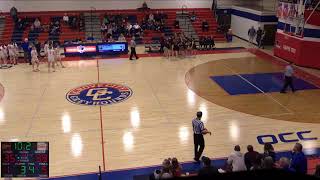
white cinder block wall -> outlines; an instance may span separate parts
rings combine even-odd
[[[76,10],[88,10],[92,7],[94,7],[98,10],[111,9],[135,9],[142,6],[143,0],[75,0],[16,0],[0,0],[0,10],[4,12],[8,12],[12,6],[15,6],[18,10],[22,12],[35,11],[53,11]],[[145,0],[150,8],[182,8],[183,5],[187,5],[187,7],[192,8],[211,8],[213,0]]]

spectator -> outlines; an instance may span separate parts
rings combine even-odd
[[[274,162],[272,158],[272,157],[269,156],[265,158],[264,159],[262,162],[262,168],[268,170],[275,168],[274,167]]]
[[[41,28],[41,23],[39,19],[37,18],[36,18],[33,25],[35,26],[33,27],[37,30],[40,30]]]
[[[162,164],[162,169],[160,177],[160,179],[168,179],[173,177],[172,172],[172,166],[170,160],[172,159],[165,159]]]
[[[182,167],[178,161],[177,158],[173,157],[175,158],[172,158],[171,162],[172,168],[172,175],[175,177],[180,177],[182,173]]]
[[[210,40],[209,43],[210,49],[214,49],[215,47],[214,37],[212,35],[209,40]]]
[[[315,174],[315,177],[320,178],[320,165],[317,165],[316,168],[314,176]]]
[[[203,20],[202,25],[202,31],[204,32],[208,32],[209,30],[209,25],[207,21],[205,20]]]
[[[196,21],[196,15],[194,10],[190,16],[191,23],[192,22]]]
[[[261,161],[261,157],[259,156],[260,157],[256,159],[253,163],[251,168],[250,169],[251,171],[258,170],[262,169],[261,164],[262,164]]]
[[[256,35],[256,31],[253,25],[248,31],[249,41],[250,44],[253,44],[254,39]]]
[[[155,20],[154,21],[154,16],[151,12],[149,15],[148,21],[150,22],[154,22]]]
[[[13,6],[10,10],[10,16],[13,18],[14,22],[17,22],[18,18],[18,13],[17,9]]]
[[[245,153],[244,157],[247,170],[250,170],[254,163],[259,157],[260,154],[258,152],[254,151],[254,150],[252,145],[248,145],[247,147],[247,151],[249,152]]]
[[[282,157],[281,159],[280,157],[279,164],[279,168],[285,171],[290,172],[295,172],[295,170],[291,168],[290,167],[290,160],[288,158],[284,157]]]
[[[147,4],[145,0],[142,5],[142,10],[149,10],[150,9]]]
[[[179,22],[180,21],[176,20],[175,19],[174,24],[175,29],[179,29],[180,27],[179,26]]]
[[[304,153],[302,151],[303,147],[300,143],[296,143],[293,149],[293,153],[291,161],[291,163],[290,167],[294,169],[295,171],[299,173],[306,174],[307,172],[307,160]]]
[[[264,146],[264,151],[263,158],[265,158],[269,156],[272,158],[275,163],[276,159],[276,155],[274,151],[274,149],[271,143],[265,143]]]
[[[65,24],[69,24],[69,17],[66,12],[63,17],[63,21]]]
[[[244,171],[246,170],[246,166],[244,161],[244,157],[242,153],[241,152],[240,146],[238,145],[237,144],[234,148],[234,152],[229,156],[227,161],[228,165],[232,165],[232,171],[235,172],[240,171]]]
[[[118,42],[126,42],[126,39],[124,35],[123,34],[119,34],[121,35],[118,37]]]
[[[219,173],[218,170],[218,169],[211,165],[211,160],[207,157],[203,156],[202,158],[203,166],[199,171],[198,173],[199,177],[208,178],[213,176]]]
[[[258,29],[256,33],[256,41],[259,48],[261,47],[261,43],[263,31],[260,26],[259,28],[258,26]]]

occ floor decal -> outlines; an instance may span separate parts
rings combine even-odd
[[[117,103],[122,102],[130,98],[133,92],[130,88],[123,85],[116,84],[110,83],[99,83],[97,84],[90,84],[78,87],[69,91],[66,95],[67,100],[72,103],[81,105],[94,106],[98,106],[109,105]]]

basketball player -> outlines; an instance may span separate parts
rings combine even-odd
[[[2,67],[6,67],[7,66],[7,62],[5,57],[4,50],[3,46],[0,46],[0,57],[1,65]]]
[[[31,59],[33,70],[33,72],[37,72],[40,71],[39,68],[39,62],[40,64],[38,57],[38,53],[35,47],[33,45],[31,52]],[[37,69],[35,69],[35,65],[37,65]]]
[[[55,51],[53,47],[52,48],[52,44],[50,44],[47,51],[48,67],[48,71],[50,74],[50,70],[51,66],[53,68],[53,72],[55,72]]]
[[[9,58],[10,62],[12,65],[16,65],[17,64],[16,61],[15,48],[13,43],[11,44],[9,44],[8,47]]]
[[[208,134],[212,135],[211,134],[211,132],[207,130],[204,126],[203,122],[201,120],[202,116],[202,112],[200,111],[196,113],[197,117],[191,121],[193,122],[192,123],[194,135],[194,160],[198,162],[200,161],[200,158],[204,149],[205,145],[205,143],[203,135]]]
[[[57,66],[59,66],[58,62],[59,62],[62,68],[66,68],[65,67],[62,63],[60,51],[60,48],[58,44],[56,44],[56,48],[54,49],[55,51],[55,62]]]
[[[19,48],[17,44],[15,43],[13,43],[14,47],[14,52],[16,65],[15,63],[16,66],[18,64],[19,52]]]

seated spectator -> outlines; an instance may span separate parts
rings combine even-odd
[[[171,162],[172,166],[172,175],[175,177],[180,177],[182,173],[182,167],[178,161],[177,158],[173,157],[175,158],[172,158]]]
[[[150,22],[154,22],[155,20],[154,21],[154,16],[151,12],[149,15],[148,21]]]
[[[247,151],[249,152],[245,153],[244,157],[247,170],[250,170],[256,160],[259,158],[260,154],[258,152],[254,151],[253,147],[252,145],[248,145],[247,147]]]
[[[108,28],[107,27],[105,24],[102,24],[101,27],[101,31],[103,34],[106,33]]]
[[[285,171],[290,172],[295,172],[295,170],[291,168],[290,167],[290,160],[288,158],[284,157],[282,157],[281,159],[280,157],[279,164],[279,168]]]
[[[114,40],[112,36],[110,36],[107,41],[110,42],[114,42]]]
[[[172,159],[165,159],[162,164],[162,168],[161,172],[160,179],[169,179],[173,177],[172,172],[172,166],[170,160]]]
[[[228,165],[232,165],[232,171],[234,172],[241,171],[245,171],[247,170],[246,167],[244,160],[244,157],[242,153],[241,152],[240,146],[238,145],[237,144],[234,148],[234,152],[229,156],[227,161]]]
[[[180,21],[176,20],[175,19],[174,24],[175,29],[179,29],[179,22]]]
[[[265,143],[264,146],[264,151],[263,158],[268,157],[268,156],[272,157],[272,158],[275,163],[276,159],[276,155],[274,151],[274,149],[271,143]]]
[[[316,168],[314,176],[318,178],[320,178],[320,165],[317,165]]]
[[[106,13],[105,17],[104,15],[103,24],[108,25],[110,23],[108,15]]]
[[[198,172],[198,176],[200,177],[207,178],[211,177],[219,173],[218,170],[218,169],[211,165],[211,160],[207,157],[203,156],[202,158],[203,166]]]
[[[264,169],[269,170],[274,168],[274,162],[272,158],[273,157],[267,156],[269,157],[264,158],[262,162],[262,169]]]
[[[36,20],[35,19],[33,26],[34,24],[34,28],[38,30],[39,29],[41,29],[41,23],[39,19],[37,17]]]
[[[211,36],[210,39],[210,44],[209,42],[210,46],[210,49],[214,49],[215,47],[215,42],[213,36]]]
[[[303,147],[300,143],[296,143],[293,149],[293,154],[292,156],[290,168],[292,168],[298,173],[306,174],[307,172],[307,160],[305,155],[302,151]]]
[[[69,17],[66,12],[63,17],[63,21],[65,24],[69,24]]]
[[[209,25],[207,21],[205,20],[203,20],[202,25],[202,31],[205,32],[209,31]]]
[[[196,21],[196,15],[194,10],[190,16],[191,23],[192,22]]]
[[[124,35],[123,34],[119,34],[121,35],[118,37],[118,42],[126,42],[126,39]]]

